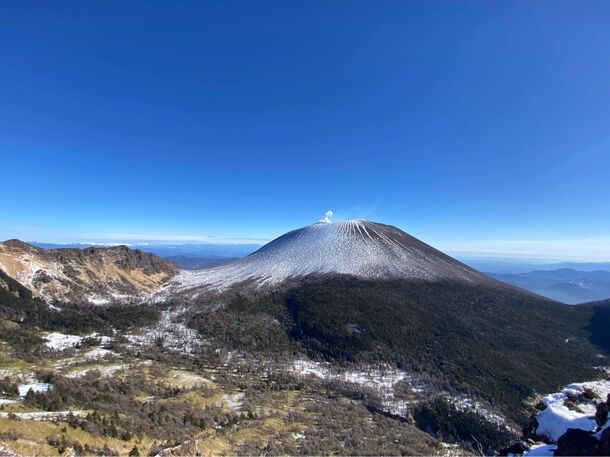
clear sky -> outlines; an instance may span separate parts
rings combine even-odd
[[[0,141],[1,187],[0,238],[52,241],[141,239],[190,241],[265,240],[318,220],[330,208],[337,219],[364,218],[393,224],[445,250],[610,260],[610,1],[305,1],[148,1],[2,2],[0,9]]]

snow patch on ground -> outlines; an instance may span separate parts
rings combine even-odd
[[[445,456],[446,457],[459,457],[464,455],[464,453],[462,449],[459,444],[455,443],[453,443],[441,442],[440,444],[444,450],[444,451],[441,455]]]
[[[58,332],[52,332],[42,336],[45,341],[45,345],[50,349],[56,351],[61,351],[73,348],[82,342],[84,338],[82,336],[65,334]]]
[[[417,384],[409,374],[403,371],[389,368],[387,370],[373,369],[369,371],[345,370],[332,370],[330,364],[323,364],[306,360],[295,360],[289,371],[293,372],[299,376],[314,376],[321,379],[339,381],[355,384],[369,388],[377,392],[381,398],[383,411],[403,417],[407,417],[407,403],[403,400],[395,398],[394,393],[394,388],[397,383],[404,381],[408,383],[412,388],[414,392],[421,392],[422,386]]]
[[[32,374],[25,378],[20,378],[20,382],[25,382],[25,383],[17,385],[19,399],[17,400],[2,398],[0,398],[0,405],[12,404],[23,400],[30,390],[31,392],[38,393],[47,392],[53,389],[53,385],[49,383],[41,382],[35,382],[34,375]]]
[[[596,366],[593,368],[602,371],[607,375],[610,375],[610,367],[606,366]]]
[[[33,383],[18,385],[18,391],[20,397],[24,398],[31,389],[34,393],[46,392],[52,390],[53,386],[52,384],[39,382],[40,383]]]
[[[222,397],[222,401],[229,406],[232,411],[237,412],[241,410],[243,404],[243,400],[245,396],[245,392],[240,392],[232,395],[224,394]]]
[[[73,371],[69,373],[65,374],[65,377],[75,379],[84,377],[88,373],[96,370],[100,373],[100,377],[110,377],[117,373],[126,369],[130,368],[130,364],[114,364],[110,365],[90,367],[83,369]]]
[[[607,429],[610,428],[610,420],[609,418],[605,425],[603,425],[595,435],[594,435],[596,439],[600,440],[602,437],[603,432]]]
[[[82,355],[85,359],[90,360],[95,360],[103,358],[107,356],[117,356],[119,355],[115,352],[107,349],[101,348],[95,348],[86,352]]]
[[[99,296],[100,295],[92,295],[88,297],[88,301],[92,304],[102,306],[102,305],[106,305],[111,303],[111,300],[107,298]]]
[[[557,448],[557,446],[552,444],[534,444],[530,449],[530,450],[524,453],[522,457],[550,457],[554,456],[554,452]]]
[[[447,395],[442,395],[445,399],[460,411],[469,411],[474,412],[480,415],[490,422],[499,425],[506,425],[506,421],[505,418],[495,413],[482,402],[473,399],[467,396],[458,396],[445,394]]]
[[[177,310],[173,311],[164,311],[156,327],[149,327],[137,334],[128,334],[124,336],[134,345],[153,345],[160,341],[164,348],[191,354],[197,350],[204,342],[200,337],[197,331],[188,327],[183,323],[178,321],[180,314],[185,310]]]
[[[0,444],[0,456],[9,457],[19,457],[19,455],[13,451]]]
[[[382,369],[373,369],[365,371],[360,370],[339,370],[332,368],[330,364],[324,364],[306,360],[295,360],[289,371],[301,376],[314,376],[321,379],[339,381],[355,384],[372,389],[379,394],[384,412],[396,415],[404,418],[408,417],[407,411],[410,405],[407,401],[394,397],[395,386],[400,382],[405,382],[416,395],[426,392],[425,384],[416,380],[413,376],[406,372],[392,368]],[[461,411],[473,411],[493,423],[500,425],[506,425],[506,420],[501,416],[495,413],[483,403],[466,396],[458,396],[446,394],[441,394],[442,397]]]
[[[595,419],[595,402],[574,402],[568,405],[566,401],[575,398],[581,398],[586,391],[594,392],[597,402],[605,400],[610,392],[610,381],[604,380],[571,384],[559,392],[545,396],[542,401],[545,407],[536,417],[538,424],[536,434],[554,444],[569,428],[580,429],[586,431],[594,431],[597,426]]]
[[[440,442],[441,446],[448,449],[459,449],[459,444],[455,443]]]
[[[76,417],[82,417],[86,416],[87,412],[78,410],[76,411],[62,411],[48,412],[44,411],[40,412],[14,413],[4,412],[0,412],[0,418],[8,418],[12,415],[18,419],[25,420],[48,421],[63,421],[72,415]]]
[[[51,332],[43,335],[43,339],[45,340],[45,346],[54,351],[62,351],[75,348],[83,342],[87,338],[93,338],[99,340],[101,344],[106,344],[112,341],[112,337],[100,335],[95,332],[85,336],[66,334],[58,332]]]

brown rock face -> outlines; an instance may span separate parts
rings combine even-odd
[[[79,249],[68,248],[44,250],[18,240],[10,240],[0,244],[0,268],[4,273],[32,291],[34,295],[49,301],[72,302],[88,302],[102,304],[120,301],[130,301],[158,292],[180,270],[177,266],[154,255],[137,250],[132,250],[125,246]]]

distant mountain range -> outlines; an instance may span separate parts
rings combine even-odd
[[[563,261],[546,261],[539,259],[495,257],[484,257],[480,256],[476,257],[456,255],[455,257],[461,261],[478,270],[488,272],[495,274],[513,274],[528,273],[537,270],[547,270],[570,269],[587,272],[600,270],[610,272],[610,262],[585,262]]]
[[[177,265],[181,268],[187,270],[194,270],[210,268],[225,264],[256,251],[261,246],[254,244],[160,244],[139,243],[135,244],[127,244],[128,247],[156,255]],[[119,243],[70,243],[64,244],[37,242],[29,242],[30,245],[44,249],[84,249],[94,247],[102,248],[122,245]]]
[[[512,274],[490,274],[497,279],[558,301],[569,304],[575,304],[606,299],[610,296],[610,272],[601,270],[591,271],[581,271],[570,268],[549,270],[537,270],[526,273]]]
[[[567,304],[577,304],[585,302],[601,300],[610,297],[610,262],[543,262],[535,259],[477,258],[460,258],[467,265],[477,270],[482,271],[500,281]],[[261,246],[254,244],[169,244],[139,243],[132,246],[140,250],[157,255],[177,265],[184,270],[203,270],[229,264],[258,250]],[[45,249],[103,247],[115,246],[115,243],[73,243],[65,244],[32,242],[29,244]],[[335,228],[341,224],[334,224]]]
[[[224,257],[218,256],[196,257],[192,257],[184,255],[176,255],[174,256],[162,257],[166,260],[175,263],[181,268],[187,270],[197,270],[211,268],[229,263],[237,259],[237,257]]]
[[[259,249],[262,245],[254,244],[174,244],[140,243],[134,244],[124,243],[124,245],[165,258],[177,256],[183,256],[191,258],[236,258],[245,256]],[[64,244],[32,241],[28,244],[45,249],[70,248],[105,247],[121,245],[121,243],[70,243]]]

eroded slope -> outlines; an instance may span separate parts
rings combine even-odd
[[[10,240],[0,244],[0,269],[31,291],[36,296],[48,301],[73,302],[84,301],[101,304],[116,301],[124,301],[156,293],[178,272],[178,267],[151,254],[121,246],[108,248],[62,249],[44,250],[17,240]]]

